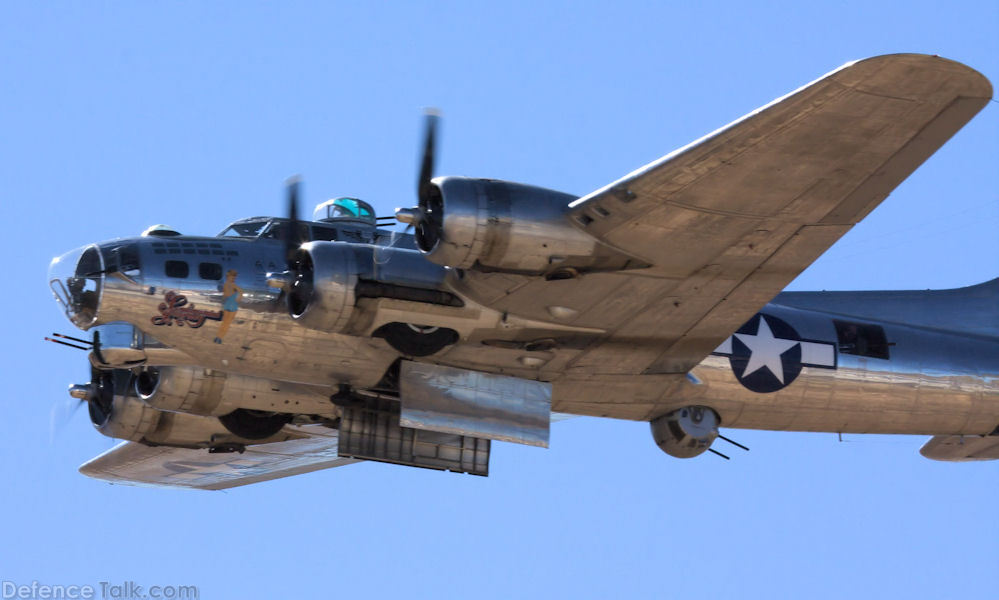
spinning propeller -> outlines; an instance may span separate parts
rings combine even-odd
[[[415,236],[420,247],[429,248],[434,246],[438,238],[443,218],[443,202],[438,188],[431,183],[434,169],[436,140],[436,132],[440,118],[439,113],[430,109],[425,116],[425,126],[423,150],[417,184],[418,206],[413,208],[398,208],[395,213],[396,220],[407,224],[407,231],[411,228],[415,228]]]
[[[50,444],[54,442],[56,432],[72,419],[81,406],[87,403],[92,423],[103,423],[111,414],[114,395],[114,380],[112,371],[98,369],[91,365],[91,380],[89,384],[75,384],[70,386],[68,391],[70,397],[67,402],[54,404],[50,412]],[[51,338],[45,336],[45,340],[73,348],[93,352],[102,363],[100,351],[100,332],[95,329],[92,341],[87,340],[54,332]]]
[[[298,217],[298,204],[301,182],[297,175],[286,180],[287,210],[287,223],[285,224],[283,237],[285,252],[288,307],[292,314],[301,314],[307,305],[311,296],[313,287],[311,266],[308,262],[308,254],[300,250],[303,243],[307,242],[307,236],[303,234],[303,229]]]
[[[443,202],[438,188],[431,183],[434,170],[437,128],[440,117],[436,111],[428,110],[425,115],[424,142],[417,183],[418,206],[413,208],[398,208],[395,213],[395,221],[408,224],[404,232],[414,229],[418,245],[423,248],[431,248],[436,244],[443,222]],[[299,251],[306,239],[298,217],[298,204],[300,192],[300,178],[296,176],[288,179],[286,183],[287,199],[287,223],[283,234],[286,268],[280,283],[275,282],[275,286],[284,287],[287,293],[289,310],[295,316],[305,311],[312,294],[313,288],[311,260],[307,253]]]
[[[287,209],[288,222],[284,230],[285,258],[290,270],[300,246],[306,241],[302,233],[298,213],[298,201],[301,183],[299,176],[293,176],[286,181]]]

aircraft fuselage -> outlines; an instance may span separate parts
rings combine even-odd
[[[606,417],[607,398],[617,396],[630,405],[625,417],[644,420],[685,405],[705,405],[716,410],[724,427],[854,433],[989,434],[999,422],[999,341],[986,320],[994,317],[974,314],[983,286],[943,292],[907,292],[904,298],[866,293],[787,293],[781,294],[688,374],[622,376],[599,372],[580,375],[570,367],[574,353],[601,332],[511,317],[461,297],[461,307],[374,295],[354,299],[356,306],[341,331],[331,332],[302,327],[289,316],[283,292],[267,280],[284,266],[283,247],[277,240],[179,237],[122,239],[102,244],[99,304],[85,327],[100,327],[104,366],[189,365],[254,377],[326,387],[374,388],[401,354],[372,332],[389,323],[454,329],[461,339],[436,354],[416,360],[552,383],[552,411]],[[411,289],[437,290],[460,297],[455,280],[461,272],[429,263],[413,248],[409,236],[350,243],[372,262],[362,268],[362,280]],[[935,312],[962,313],[969,327],[934,328]],[[240,298],[226,302],[226,282],[232,272]],[[557,340],[548,346],[533,348],[522,343],[525,338]]]

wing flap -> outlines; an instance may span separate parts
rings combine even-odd
[[[337,457],[337,432],[319,425],[288,427],[303,436],[289,441],[249,446],[244,453],[210,453],[206,450],[164,447],[152,447],[132,442],[125,442],[92,459],[80,467],[80,472],[90,477],[128,485],[189,488],[209,490],[220,490],[349,464],[362,461]]]

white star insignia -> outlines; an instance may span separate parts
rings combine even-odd
[[[774,337],[772,332],[765,318],[761,314],[756,335],[740,334],[733,334],[748,347],[751,353],[745,370],[741,376],[745,377],[763,368],[767,369],[778,379],[781,384],[785,384],[783,365],[781,359],[781,355],[799,343],[798,341]]]

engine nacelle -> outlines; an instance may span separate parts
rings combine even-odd
[[[337,408],[330,400],[330,388],[272,381],[265,379],[217,372],[199,367],[162,367],[146,369],[137,375],[134,382],[135,392],[146,405],[159,410],[209,416],[227,415],[237,409],[245,409],[253,411],[334,416]]]
[[[351,244],[321,242],[310,242],[303,245],[296,258],[298,263],[294,280],[288,283],[288,305],[291,316],[301,324],[309,328],[334,333],[342,332],[349,321],[355,304],[355,289],[360,271],[355,250]]]
[[[90,387],[91,397],[88,401],[88,411],[92,423],[101,434],[112,438],[139,441],[147,434],[155,430],[158,425],[162,413],[147,405],[137,398],[128,395],[131,372],[124,369],[116,369],[111,371],[92,369],[92,381]]]
[[[706,451],[717,437],[719,418],[713,409],[701,406],[691,406],[677,409],[650,422],[651,430],[656,443],[662,451],[676,458],[691,458],[699,455]]]
[[[95,427],[101,434],[114,438],[154,445],[194,448],[227,448],[240,447],[261,441],[234,435],[215,417],[161,411],[152,407],[134,395],[131,382],[132,374],[129,370],[99,371],[95,369],[88,400],[90,418]],[[280,441],[282,437],[276,436],[271,441]]]
[[[447,270],[441,266],[427,261],[421,253],[411,248],[340,242],[316,241],[304,244],[298,252],[292,280],[281,282],[287,288],[288,312],[300,324],[311,329],[335,333],[349,332],[356,300],[360,298],[391,298],[415,302],[453,306],[463,306],[462,301],[443,286]]]
[[[543,188],[495,180],[458,177],[434,178],[432,193],[427,206],[419,206],[424,217],[416,228],[417,247],[434,263],[452,267],[535,274],[550,272],[562,265],[572,266],[590,263],[599,245],[594,238],[573,226],[566,218],[569,203],[576,200],[575,196]]]

